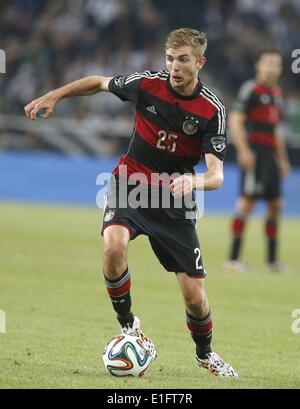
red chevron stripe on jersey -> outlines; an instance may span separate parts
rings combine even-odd
[[[249,133],[249,141],[252,143],[256,144],[260,144],[273,148],[277,147],[276,146],[276,142],[275,135],[273,134],[264,133],[260,132],[251,132],[253,133]]]
[[[177,98],[171,94],[168,90],[166,86],[166,82],[159,79],[152,79],[144,78],[141,83],[140,87],[143,91],[147,92],[152,95],[157,96],[161,99],[173,105],[175,104],[185,110],[192,114],[197,115],[203,118],[207,119],[211,119],[214,115],[216,113],[217,109],[212,103],[202,96],[198,95],[195,99],[189,100],[181,99]]]
[[[249,109],[248,120],[271,124],[277,124],[281,119],[281,112],[279,108],[279,107],[272,105],[256,105],[258,106],[253,106],[250,110]]]
[[[113,173],[119,174],[123,176],[128,177],[135,173],[143,173],[147,178],[149,184],[151,181],[151,175],[153,172],[153,170],[146,167],[130,158],[127,154],[123,154],[118,162],[117,167],[113,170],[112,174]],[[121,168],[119,166],[123,165]],[[127,166],[127,168],[124,167]]]
[[[257,84],[254,89],[253,92],[255,94],[267,94],[275,96],[282,96],[282,91],[281,87],[274,87]]]
[[[161,147],[167,151],[172,149],[173,144],[176,143],[176,150],[172,154],[176,156],[183,156],[187,157],[191,156],[195,157],[196,156],[200,157],[201,153],[201,142],[199,138],[192,138],[183,134],[177,132],[171,131],[167,133],[166,131],[161,129],[161,127],[145,119],[141,113],[137,113],[136,120],[136,131],[140,137],[141,137],[151,145],[151,146],[156,147],[160,143],[159,141],[163,139],[161,143]]]
[[[135,161],[126,154],[123,154],[120,159],[117,165],[112,173],[115,174],[126,177],[130,177],[132,180],[136,180],[142,183],[144,182],[140,180],[139,175],[141,174],[147,178],[147,184],[150,184],[154,186],[160,186],[168,189],[172,180],[176,177],[178,177],[178,174],[170,175],[169,176],[155,172],[151,169],[146,167]],[[195,174],[194,170],[191,174]]]

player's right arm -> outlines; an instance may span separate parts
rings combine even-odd
[[[247,171],[253,170],[255,166],[255,158],[249,145],[248,140],[247,134],[246,123],[248,112],[251,105],[252,96],[255,85],[255,81],[250,80],[243,83],[240,88],[234,101],[232,110],[229,116],[228,121],[228,126],[232,140],[232,141],[236,148],[237,154],[237,160],[241,168]]]
[[[245,127],[246,119],[246,114],[242,112],[238,111],[232,111],[229,116],[228,123],[230,133],[232,141],[235,146],[237,153],[237,160],[241,168],[247,171],[253,170],[255,166],[255,158],[252,152],[248,142],[246,126]]]
[[[53,114],[56,103],[60,100],[64,98],[75,96],[79,96],[92,95],[104,91],[109,92],[109,83],[113,77],[93,76],[89,76],[84,78],[83,78],[65,85],[59,88],[55,89],[36,99],[31,102],[24,107],[26,115],[29,119],[36,120],[36,115],[38,111],[42,109],[45,111],[42,116],[45,120]]]

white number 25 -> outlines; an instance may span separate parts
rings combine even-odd
[[[160,138],[158,139],[156,147],[159,149],[166,150],[166,149],[170,151],[171,153],[175,152],[176,148],[176,144],[175,140],[177,139],[178,135],[170,133],[168,133],[164,130],[160,130],[158,133],[158,134]],[[170,145],[165,143],[166,141],[167,138],[170,141],[174,141]]]

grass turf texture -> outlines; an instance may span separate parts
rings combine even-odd
[[[284,275],[267,273],[262,267],[264,248],[261,219],[252,219],[249,225],[245,245],[245,258],[251,262],[254,271],[248,274],[225,273],[221,266],[226,256],[229,244],[228,217],[206,216],[199,222],[200,241],[208,274],[206,285],[214,320],[213,348],[239,372],[240,379],[224,379],[218,378],[197,367],[194,358],[194,346],[186,328],[184,306],[174,274],[166,273],[155,258],[145,237],[138,238],[130,245],[129,256],[132,283],[133,310],[142,320],[144,331],[158,346],[159,357],[143,378],[115,378],[107,374],[102,365],[102,350],[107,341],[120,332],[102,281],[102,240],[97,237],[102,213],[93,209],[61,208],[6,203],[0,205],[0,277],[0,309],[5,310],[7,318],[7,334],[0,334],[0,388],[290,388],[300,388],[300,370],[299,359],[300,335],[291,333],[292,310],[300,307],[299,243],[297,238],[300,227],[300,220],[285,219],[282,223],[281,236],[281,253],[293,271]]]

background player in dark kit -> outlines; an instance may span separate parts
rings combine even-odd
[[[122,156],[114,172],[115,186],[117,190],[120,177],[134,179],[137,172],[143,173],[149,182],[152,174],[166,173],[170,175],[175,172],[181,175],[172,181],[169,188],[174,198],[180,197],[190,193],[194,189],[210,190],[219,188],[223,181],[223,161],[226,144],[225,108],[220,101],[198,78],[198,74],[205,63],[204,53],[207,45],[205,34],[193,29],[181,29],[170,32],[166,44],[166,57],[167,71],[137,73],[124,76],[108,77],[96,76],[84,78],[52,91],[28,104],[25,108],[26,115],[34,120],[39,109],[46,108],[45,119],[53,113],[54,104],[62,98],[79,95],[88,95],[103,91],[110,91],[123,100],[129,101],[136,107],[136,116],[132,139],[128,152]],[[103,269],[107,288],[123,332],[129,334],[141,334],[139,319],[132,314],[130,291],[131,281],[127,261],[128,242],[139,234],[147,234],[155,253],[166,269],[177,273],[177,277],[186,306],[187,325],[196,344],[196,358],[199,365],[220,376],[238,376],[232,367],[224,362],[211,348],[212,322],[210,310],[203,279],[206,275],[202,260],[200,248],[195,228],[195,221],[187,220],[182,212],[178,214],[177,209],[121,209],[117,207],[105,210],[103,227],[104,245],[104,260]],[[202,175],[193,175],[193,167],[199,160],[204,153],[208,171]],[[126,175],[122,174],[120,165],[127,165]]]
[[[278,51],[270,49],[262,52],[256,62],[256,78],[245,82],[240,88],[229,119],[230,132],[237,151],[237,158],[241,171],[241,188],[232,224],[232,241],[229,259],[227,266],[230,270],[245,270],[245,264],[239,260],[247,216],[250,214],[257,200],[262,199],[267,202],[267,211],[264,229],[267,242],[267,255],[266,260],[268,268],[272,271],[283,271],[283,265],[277,260],[277,245],[278,223],[282,206],[281,180],[288,175],[290,167],[281,129],[280,124],[283,114],[282,90],[278,83],[282,70],[282,57]]]

